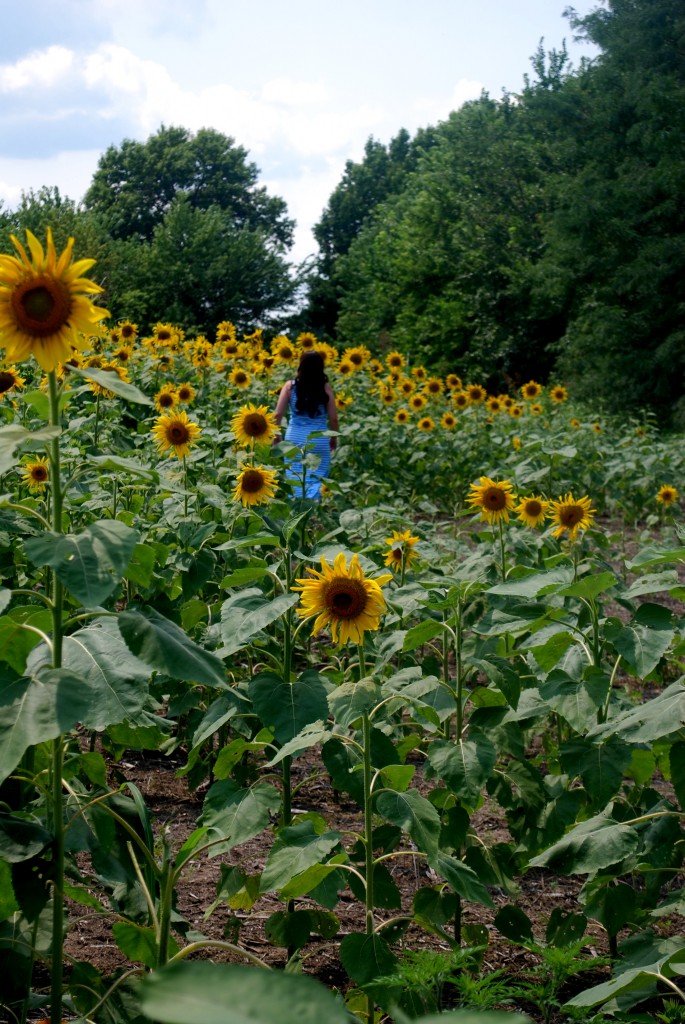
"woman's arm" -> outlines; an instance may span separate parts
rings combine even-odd
[[[338,412],[334,394],[329,384],[327,382],[325,386],[325,391],[328,397],[328,403],[327,408],[329,429],[334,430],[339,430]],[[330,441],[330,448],[332,452],[337,449],[337,438],[331,436]]]
[[[287,381],[283,386],[279,395],[274,413],[274,419],[278,427],[289,404],[292,384],[292,381]],[[281,438],[278,434],[274,441],[274,443]]]

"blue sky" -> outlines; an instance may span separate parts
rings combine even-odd
[[[369,135],[386,142],[403,127],[410,131],[437,122],[484,89],[492,96],[519,91],[541,37],[547,50],[567,44],[574,67],[596,52],[585,43],[576,44],[564,12],[567,0],[403,0],[197,0],[25,0],[0,0],[0,198],[9,208],[17,204],[22,190],[53,184],[76,201],[82,198],[104,149],[127,138],[144,140],[162,124],[217,128],[248,150],[270,192],[283,196],[298,224],[293,259],[300,260],[316,249],[311,232],[348,159],[359,159]],[[602,5],[600,0],[576,0],[575,9],[581,16]]]

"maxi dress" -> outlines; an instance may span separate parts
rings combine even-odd
[[[323,437],[310,439],[310,434],[328,430],[328,414],[326,406],[319,406],[314,417],[296,409],[296,382],[292,380],[288,424],[285,435],[286,441],[303,449],[307,446],[305,455],[314,452],[321,460],[315,469],[302,463],[302,456],[290,462],[286,470],[286,478],[295,484],[294,495],[299,498],[320,499],[322,481],[329,473],[331,458],[329,437]]]

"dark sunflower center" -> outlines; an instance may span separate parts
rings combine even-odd
[[[46,467],[38,463],[31,468],[31,476],[34,481],[39,482],[43,482],[47,481],[48,475]]]
[[[170,393],[166,392],[160,395],[158,400],[160,407],[171,407],[173,404],[173,397]]]
[[[362,363],[362,357],[358,353],[354,353],[349,356],[350,361],[356,366],[360,366]]]
[[[127,339],[132,338],[134,334],[132,327],[126,326],[121,327],[121,334],[122,338]]]
[[[403,556],[403,549],[400,547],[396,547],[392,549],[391,554],[392,560],[401,563]]]
[[[503,509],[506,505],[506,494],[501,488],[491,487],[484,492],[483,499],[484,506],[486,506],[490,509],[496,511]]]
[[[349,619],[361,614],[366,606],[367,595],[363,584],[358,580],[342,577],[331,580],[327,585],[324,599],[326,606],[335,618]]]
[[[44,337],[56,332],[67,323],[71,310],[71,299],[67,289],[46,274],[24,283],[16,288],[12,295],[12,304],[19,327],[35,336]]]
[[[257,438],[262,436],[266,433],[268,426],[265,418],[262,414],[256,413],[247,415],[243,422],[243,428],[248,437]]]
[[[571,505],[561,509],[559,515],[560,521],[566,528],[571,528],[580,523],[584,515],[584,511],[582,507],[577,505]]]
[[[251,494],[259,493],[265,482],[264,478],[258,470],[250,469],[243,474],[241,483],[241,487],[244,492]]]
[[[157,339],[160,341],[165,341],[170,340],[171,336],[170,332],[166,330],[160,330],[157,335]]]
[[[542,511],[542,507],[539,501],[532,499],[526,502],[525,509],[526,513],[531,517],[537,517],[541,515]]]
[[[15,384],[15,380],[14,375],[6,371],[0,371],[0,394],[4,393],[11,389]]]
[[[240,384],[246,382],[246,375],[242,371],[238,371],[235,375],[234,379],[236,383]]]
[[[188,443],[190,437],[188,429],[183,423],[178,422],[170,425],[168,428],[167,436],[170,443],[175,446],[180,446]]]

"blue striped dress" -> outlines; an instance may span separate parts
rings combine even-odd
[[[292,380],[289,404],[289,418],[284,440],[303,449],[306,444],[308,449],[305,454],[314,453],[321,459],[316,469],[303,465],[301,457],[290,462],[286,470],[286,478],[295,484],[294,495],[299,498],[320,499],[322,479],[328,476],[331,461],[330,448],[330,439],[326,437],[316,438],[309,440],[311,433],[328,430],[328,414],[326,406],[319,406],[315,416],[310,416],[305,412],[300,412],[295,408],[296,398],[296,382]]]

